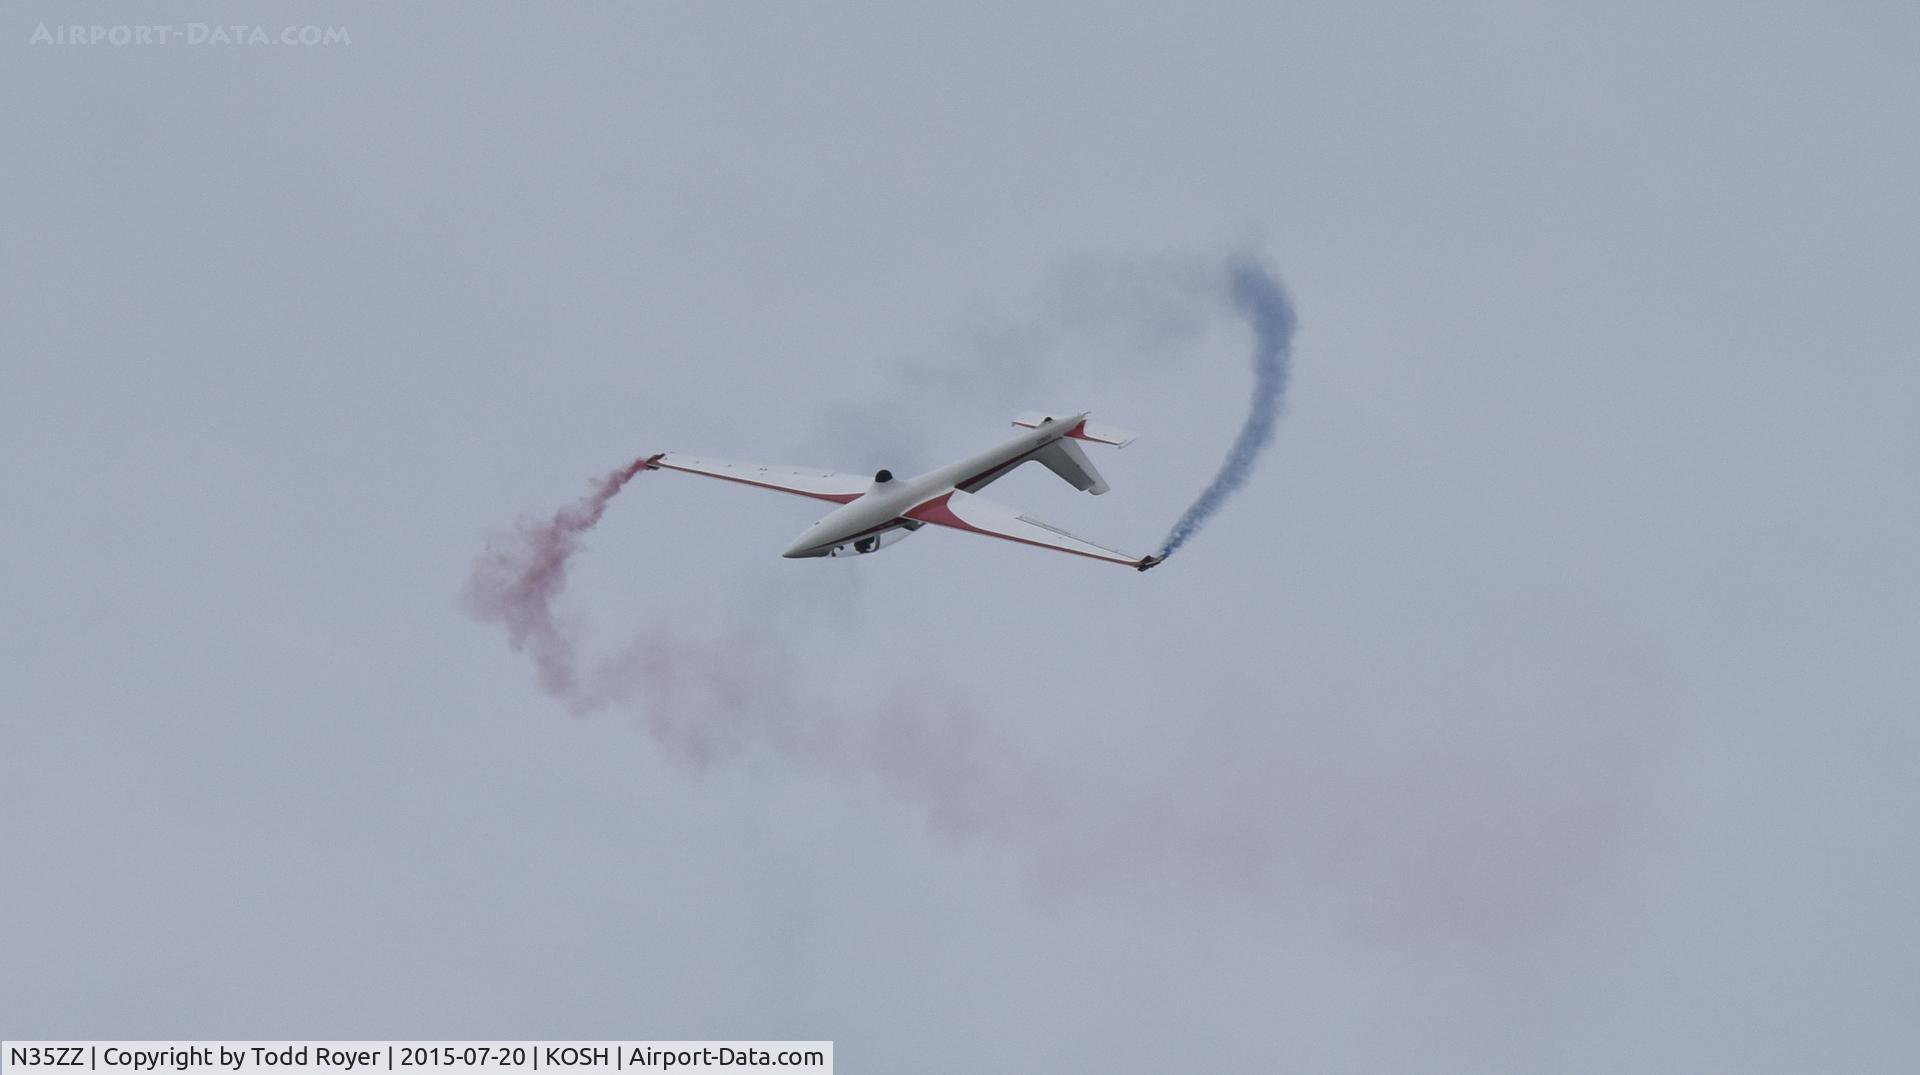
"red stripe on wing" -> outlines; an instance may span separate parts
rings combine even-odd
[[[1119,564],[1136,565],[1138,561],[1093,553],[986,529],[968,523],[954,513],[948,503],[953,494],[949,493],[922,504],[907,512],[905,517],[951,528],[1020,543]]]

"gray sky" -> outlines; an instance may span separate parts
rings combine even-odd
[[[1920,507],[1916,507],[1920,142],[1912,5],[1229,5],[1156,12],[1067,5],[639,5],[505,6],[182,4],[170,22],[344,25],[352,43],[330,47],[32,46],[37,22],[158,23],[152,6],[14,4],[3,30],[0,565],[0,1035],[23,1037],[832,1037],[844,1071],[1907,1071],[1920,1044],[1912,821],[1920,804]],[[1145,576],[942,532],[849,563],[780,560],[811,504],[644,474],[590,537],[563,604],[594,654],[642,641],[678,670],[587,716],[572,715],[458,598],[485,541],[643,451],[670,448],[861,470],[933,462],[991,441],[1019,409],[1086,406],[1143,437],[1098,459],[1115,492],[1096,500],[1024,471],[993,494],[1114,545],[1148,550],[1217,465],[1245,403],[1246,339],[1207,281],[1231,251],[1255,250],[1286,278],[1301,315],[1288,417],[1250,488],[1167,566]]]

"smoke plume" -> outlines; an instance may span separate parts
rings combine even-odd
[[[528,520],[475,564],[464,597],[473,618],[504,627],[511,647],[533,660],[542,689],[578,714],[620,707],[635,714],[667,756],[696,771],[755,750],[770,752],[808,771],[871,779],[924,806],[935,828],[951,832],[1026,828],[1049,809],[1053,793],[1035,768],[986,734],[963,703],[932,706],[924,693],[896,690],[880,707],[796,696],[805,686],[792,672],[793,652],[774,632],[753,629],[714,639],[695,638],[682,628],[638,632],[619,648],[596,647],[591,657],[574,627],[557,611],[571,560],[614,499],[645,466],[644,456],[594,482],[587,496],[543,520]],[[1142,359],[1192,335],[1200,310],[1212,305],[1219,277],[1197,267],[1105,267],[1099,273],[1080,272],[1049,305],[1060,308],[1057,326],[1043,319],[1010,338],[1029,340],[1096,328],[1134,338]],[[1294,315],[1278,283],[1257,261],[1243,258],[1229,263],[1228,298],[1253,327],[1255,380],[1251,410],[1223,466],[1171,531],[1161,555],[1174,551],[1244,483],[1258,454],[1271,438],[1284,386]],[[988,334],[1004,346],[1007,332]]]
[[[564,587],[569,559],[579,549],[582,536],[599,522],[611,500],[646,465],[643,457],[599,479],[587,497],[559,511],[546,523],[525,522],[512,543],[491,548],[474,569],[465,596],[467,609],[477,620],[504,625],[513,650],[527,653],[535,663],[542,685],[549,693],[581,709],[585,706],[575,639],[554,614],[553,603]]]
[[[695,772],[758,751],[771,753],[805,771],[869,782],[924,809],[930,829],[954,837],[1028,830],[1053,810],[1047,781],[979,724],[967,703],[895,687],[877,707],[804,696],[796,685],[791,648],[763,631],[740,631],[715,639],[699,639],[684,630],[638,632],[624,645],[587,660],[581,640],[555,609],[566,585],[569,564],[616,495],[645,467],[645,456],[595,481],[588,495],[543,521],[526,521],[508,540],[493,545],[474,567],[465,592],[466,610],[477,620],[505,627],[511,647],[533,659],[543,690],[578,714],[622,708],[638,717],[656,745],[673,761]]]
[[[1164,558],[1179,549],[1246,483],[1259,456],[1272,439],[1283,400],[1291,358],[1291,343],[1296,325],[1296,316],[1281,286],[1263,266],[1251,258],[1239,258],[1230,266],[1230,293],[1234,308],[1250,321],[1255,336],[1253,354],[1254,384],[1247,417],[1218,472],[1172,527],[1158,554]]]
[[[1326,648],[1278,664],[1285,720],[1248,719],[1239,706],[1196,706],[1192,733],[1154,737],[1163,720],[1117,694],[1144,681],[1125,676],[1086,695],[1123,734],[1104,749],[1034,754],[997,732],[992,711],[927,666],[907,667],[899,678],[808,675],[819,659],[805,648],[819,617],[848,613],[854,602],[763,592],[719,634],[705,634],[677,614],[621,639],[588,640],[560,613],[571,560],[644,460],[600,477],[578,503],[523,525],[476,563],[464,597],[473,617],[504,628],[512,647],[533,659],[542,689],[576,713],[629,713],[662,757],[692,772],[772,758],[780,769],[883,795],[919,812],[937,837],[1002,837],[1026,862],[1035,894],[1057,900],[1122,889],[1190,904],[1192,892],[1272,898],[1374,936],[1483,944],[1547,930],[1607,874],[1611,846],[1636,823],[1634,781],[1664,699],[1642,655],[1601,631],[1571,630],[1566,639],[1500,612],[1432,637],[1414,633],[1387,651],[1394,676],[1374,675],[1375,654],[1398,635],[1368,640],[1364,675],[1354,678],[1339,635],[1317,641]],[[1241,486],[1272,435],[1284,392],[1295,317],[1276,279],[1256,262],[1241,260],[1223,277],[1211,266],[1119,266],[1077,275],[1017,339],[1067,339],[1096,330],[1121,337],[1080,352],[1144,363],[1196,350],[1200,323],[1222,324],[1221,291],[1253,329],[1255,377],[1251,409],[1224,464],[1170,533],[1163,554],[1179,547]],[[862,637],[885,657],[911,650],[908,641]],[[1073,347],[1040,347],[1052,370],[1072,361]],[[1199,686],[1217,667],[1168,670]],[[1004,414],[1009,401],[980,398],[981,408]],[[924,398],[924,384],[900,388],[902,399]],[[821,578],[807,564],[781,578]],[[1152,751],[1150,771],[1126,766]],[[999,390],[1028,393],[1034,386],[1020,380]]]

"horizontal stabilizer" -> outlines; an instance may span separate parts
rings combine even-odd
[[[1123,448],[1135,439],[1136,434],[1128,430],[1079,420],[1077,426],[1066,435],[1071,437]],[[1029,428],[1037,428],[1049,421],[1064,421],[1081,419],[1078,415],[1059,415],[1048,412],[1030,411],[1021,413],[1014,421],[1012,425]]]

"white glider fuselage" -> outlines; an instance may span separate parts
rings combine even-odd
[[[901,522],[914,508],[958,490],[971,491],[1025,461],[1035,451],[1066,436],[1086,415],[1046,422],[991,448],[913,478],[876,481],[866,493],[829,513],[800,534],[782,555],[788,558],[827,556],[836,548],[899,526],[917,529],[918,522]]]
[[[1110,488],[1077,442],[1084,441],[1122,448],[1135,438],[1127,430],[1090,424],[1085,413],[1070,415],[1024,411],[1012,423],[1023,430],[994,447],[915,477],[898,479],[884,469],[869,479],[861,475],[779,465],[731,461],[671,452],[658,452],[642,461],[646,469],[682,472],[834,503],[836,508],[797,537],[782,554],[789,558],[835,557],[873,553],[927,526],[982,535],[1145,570],[1161,561],[1157,556],[1137,556],[1084,539],[1034,517],[977,495],[978,491],[1025,462],[1038,462],[1079,491],[1100,495]]]

